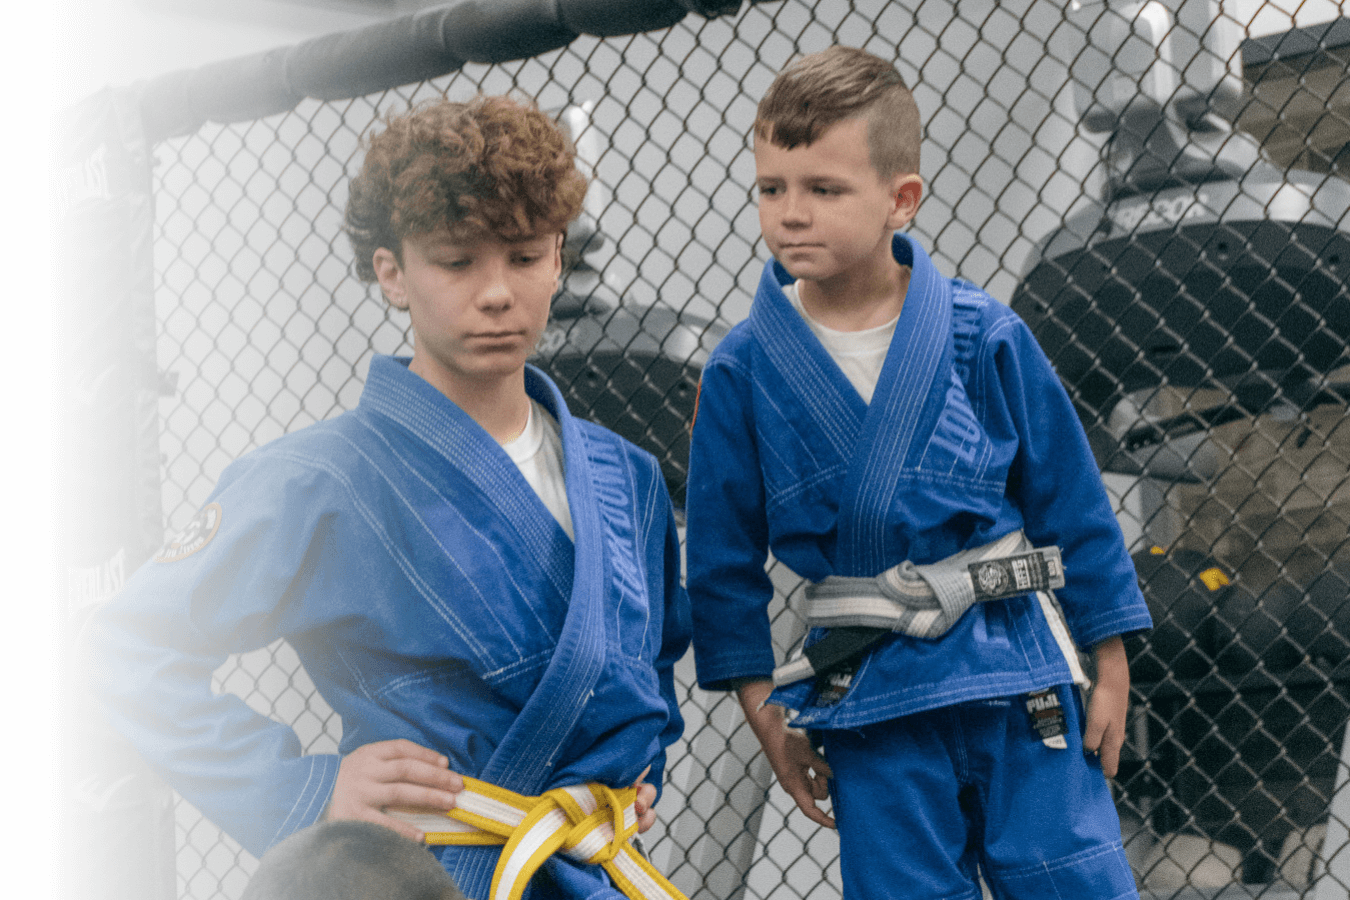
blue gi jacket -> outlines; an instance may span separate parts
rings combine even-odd
[[[229,466],[194,526],[141,569],[95,620],[89,638],[91,680],[110,717],[180,792],[255,855],[318,818],[331,795],[340,756],[303,754],[293,729],[260,716],[233,695],[213,696],[209,678],[229,653],[252,650],[285,636],[343,723],[342,754],[370,742],[402,737],[446,753],[452,769],[528,795],[589,780],[625,787],[652,764],[649,781],[660,786],[666,748],[683,731],[672,668],[689,644],[689,609],[679,578],[679,546],[671,505],[658,465],[650,455],[597,426],[572,418],[555,386],[541,372],[527,367],[527,390],[560,420],[575,547],[500,446],[466,414],[396,358],[376,357],[357,409],[276,440]],[[450,847],[437,852],[469,898],[485,897],[498,848]],[[588,896],[600,889],[600,870],[555,858],[545,868],[566,896]]]
[[[1149,627],[1150,621],[1120,530],[1071,402],[1029,330],[1013,312],[968,283],[942,278],[918,243],[899,233],[892,242],[896,260],[913,268],[908,292],[872,403],[866,405],[781,290],[792,278],[774,260],[767,263],[750,315],[723,339],[704,369],[692,442],[687,507],[687,583],[694,609],[694,643],[699,683],[713,689],[739,677],[768,677],[775,663],[766,610],[774,592],[764,569],[768,552],[813,583],[831,575],[870,577],[901,562],[930,563],[1022,528],[1034,545],[1058,545],[1063,551],[1067,586],[1056,592],[1076,644],[1084,650],[1107,637]],[[1068,666],[1033,595],[974,605],[940,640],[891,635],[869,652],[842,699],[826,704],[808,680],[775,692],[771,701],[800,710],[795,726],[845,729],[968,700],[1015,694],[1071,681]]]

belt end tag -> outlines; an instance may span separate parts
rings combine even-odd
[[[998,599],[1039,591],[1052,590],[1065,586],[1060,548],[1052,546],[1047,548],[1037,548],[1027,553],[986,560],[970,564],[968,569],[977,602]]]
[[[1065,713],[1055,687],[1026,694],[1024,698],[1025,705],[1032,727],[1042,742],[1051,749],[1067,749],[1067,725]]]

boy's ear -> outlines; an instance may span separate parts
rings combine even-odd
[[[374,252],[372,259],[372,265],[383,293],[390,304],[401,311],[409,308],[403,283],[401,267],[395,254],[389,249],[381,247]]]
[[[553,252],[553,268],[554,272],[553,277],[558,284],[555,284],[555,294],[559,288],[563,265],[563,250],[566,238],[565,230],[557,235]]]
[[[898,230],[909,224],[916,215],[923,196],[923,180],[918,174],[904,174],[895,176],[891,185],[894,202],[890,225],[893,230]]]

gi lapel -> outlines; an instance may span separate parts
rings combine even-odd
[[[538,685],[478,777],[519,794],[536,795],[548,787],[554,764],[578,722],[605,662],[607,590],[632,589],[635,582],[645,591],[645,579],[634,575],[633,522],[628,521],[627,542],[601,519],[600,506],[628,500],[626,484],[619,490],[592,483],[600,474],[615,477],[617,450],[588,441],[554,384],[539,370],[526,366],[526,391],[549,409],[560,422],[568,496],[575,534],[575,560],[545,558],[539,560],[560,595],[570,600],[553,655]],[[372,361],[362,402],[417,434],[475,485],[482,498],[511,524],[527,547],[541,548],[540,557],[558,557],[541,549],[553,547],[552,531],[557,525],[509,457],[476,422],[422,379],[408,374],[405,361],[376,357]]]
[[[589,441],[551,381],[534,367],[526,367],[527,390],[553,411],[561,426],[568,499],[575,533],[575,562],[570,604],[553,656],[536,689],[496,749],[480,778],[521,794],[536,795],[546,790],[558,759],[580,719],[605,662],[607,592],[613,588],[645,590],[645,580],[639,575],[633,523],[626,507],[629,493],[624,474],[613,471],[620,465],[615,447]],[[629,528],[624,532],[617,507],[620,503]],[[616,490],[615,476],[625,479],[622,489]]]
[[[895,549],[885,547],[886,526],[893,518],[892,509],[906,463],[913,460],[912,451],[922,452],[947,401],[948,384],[954,372],[951,330],[952,302],[950,282],[940,275],[923,249],[909,237],[896,233],[892,246],[897,261],[911,266],[910,284],[875,393],[863,422],[841,497],[838,542],[837,575],[873,576],[899,561],[890,557]]]
[[[784,293],[781,286],[792,283],[792,277],[777,261],[771,260],[765,267],[749,317],[750,324],[761,347],[784,387],[794,394],[807,411],[809,421],[793,424],[799,429],[816,429],[836,457],[845,461],[852,456],[867,406]]]
[[[568,606],[551,659],[537,685],[478,777],[513,792],[533,797],[554,786],[551,780],[606,663],[606,616],[611,590],[645,590],[629,504],[631,491],[614,480],[628,478],[615,445],[589,440],[578,422],[570,415],[559,392],[544,374],[527,365],[525,386],[531,397],[550,409],[560,424],[568,496],[575,536],[573,561],[551,553],[539,561]],[[528,547],[554,547],[552,530],[557,527],[515,465],[485,431],[422,379],[408,376],[406,362],[377,356],[372,361],[362,404],[399,423],[425,441],[475,485],[483,500],[509,521]],[[499,846],[449,848],[451,872],[468,898],[486,897],[500,852]]]

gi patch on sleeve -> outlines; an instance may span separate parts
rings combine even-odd
[[[204,547],[213,539],[219,528],[223,515],[222,507],[217,502],[212,502],[200,510],[181,532],[167,543],[154,557],[154,561],[167,563],[183,559],[195,553]]]

